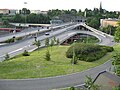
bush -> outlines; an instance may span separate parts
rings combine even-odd
[[[9,60],[10,58],[9,54],[7,53],[4,58],[5,58],[5,61]]]
[[[13,43],[15,41],[14,38],[13,38],[6,40],[5,43]]]
[[[110,52],[114,51],[114,48],[109,46],[102,46],[100,47],[104,49],[108,51],[106,52]]]
[[[94,61],[101,58],[102,57],[108,52],[111,51],[109,52],[113,51],[113,48],[111,47],[104,46],[93,44],[78,43],[77,43],[73,45],[68,49],[68,51],[66,53],[66,57],[71,58],[73,57],[73,48],[75,52],[75,54],[79,60],[85,61],[89,62]]]
[[[30,55],[27,50],[25,50],[22,55],[25,56],[30,56]]]

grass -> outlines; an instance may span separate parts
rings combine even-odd
[[[106,53],[108,54],[99,60],[92,62],[90,62],[78,61],[78,64],[73,66],[71,65],[70,60],[72,60],[68,58],[67,59],[65,55],[67,50],[70,47],[68,46],[55,46],[51,48],[49,48],[51,55],[51,61],[46,61],[45,58],[45,54],[47,50],[46,48],[43,48],[38,51],[33,51],[35,52],[30,53],[30,56],[25,56],[19,55],[13,58],[8,61],[2,62],[0,64],[0,79],[15,79],[32,78],[40,78],[54,76],[62,75],[78,72],[94,67],[102,64],[108,60],[112,57],[112,52],[110,53]],[[74,72],[73,70],[74,68]]]

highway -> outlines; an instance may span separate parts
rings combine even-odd
[[[5,36],[1,35],[0,38],[0,42],[2,42],[11,38],[13,38],[13,36],[17,37],[21,37],[32,34],[46,32],[47,31],[51,31],[49,30],[57,28],[62,27],[60,28],[67,26],[72,25],[72,23],[66,23],[59,25],[55,26],[51,26],[51,27],[47,29],[46,27],[42,28],[41,27],[33,28],[29,28],[20,32],[16,33],[12,33],[8,35],[3,35]]]
[[[67,75],[52,77],[37,79],[31,79],[13,80],[7,80],[1,79],[0,82],[0,90],[49,90],[57,88],[61,88],[71,86],[82,84],[84,83],[84,80],[86,75],[90,75],[94,78],[98,73],[104,70],[109,69],[109,68],[111,65],[111,61],[109,61],[104,64],[94,68],[92,68],[88,70],[68,75]],[[103,32],[102,36],[101,34],[88,31],[84,31],[76,30],[73,29],[81,24],[75,24],[75,25],[63,28],[53,32],[48,32],[51,34],[47,36],[43,35],[38,36],[37,40],[38,39],[41,40],[42,46],[44,46],[44,42],[45,38],[53,38],[54,35],[55,37],[60,39],[60,42],[62,42],[68,38],[76,34],[77,33],[84,33],[95,36],[101,41],[98,44],[110,46],[114,45],[113,39],[114,38],[108,35],[106,37]],[[32,43],[34,40],[34,38],[28,38],[30,39],[26,39],[26,40],[14,43],[12,45],[8,45],[2,46],[0,48],[0,56],[4,55],[6,53],[11,53],[13,56],[22,52],[26,49],[27,50],[31,50],[36,48],[36,46],[32,45]]]

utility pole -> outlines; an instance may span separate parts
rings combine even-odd
[[[72,65],[72,74],[74,71],[74,66],[75,54],[75,46],[73,45],[73,52]],[[76,41],[76,40],[75,39],[73,43],[74,45]]]

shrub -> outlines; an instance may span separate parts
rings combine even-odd
[[[11,43],[15,41],[14,38],[13,38],[6,40],[5,43]]]
[[[111,51],[109,52],[113,51],[113,48],[111,47],[104,46],[93,44],[78,43],[77,43],[73,45],[68,49],[68,51],[66,53],[66,57],[71,58],[73,57],[73,48],[75,52],[75,54],[79,60],[85,61],[89,62],[94,61],[102,57],[108,52]]]
[[[9,54],[7,53],[4,58],[5,58],[5,61],[9,60],[10,58]]]
[[[114,48],[109,46],[102,46],[100,47],[104,49],[108,51],[106,52],[110,52],[114,51]]]
[[[26,56],[30,56],[30,55],[27,50],[24,50],[23,54],[21,55]]]

